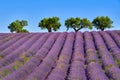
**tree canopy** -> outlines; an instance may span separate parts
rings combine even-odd
[[[112,28],[113,26],[112,25],[113,21],[107,16],[104,17],[104,16],[99,17],[99,16],[95,18],[92,22],[93,26],[94,26],[98,29],[102,30],[102,31],[107,28]]]
[[[52,32],[52,30],[57,31],[60,27],[61,25],[59,21],[59,17],[52,17],[48,18],[44,18],[39,22],[38,27],[41,27],[41,29],[47,29],[49,31],[47,32]]]
[[[22,31],[29,32],[25,29],[23,29],[23,27],[28,25],[27,21],[25,20],[23,20],[19,21],[21,20],[17,20],[9,24],[8,29],[10,29],[10,32],[18,32],[16,33],[20,32],[24,32]]]
[[[25,29],[22,29],[18,32],[27,32],[28,34],[29,31]]]
[[[69,19],[65,20],[65,25],[68,31],[70,29],[68,28],[73,28],[75,31],[76,32],[83,28],[87,28],[92,29],[92,25],[90,21],[86,18],[81,19],[78,17],[75,18],[71,17],[72,18],[67,18]]]

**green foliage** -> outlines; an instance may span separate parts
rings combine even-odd
[[[31,57],[28,57],[23,54],[20,56],[21,59],[15,62],[13,66],[13,69],[16,70],[18,69],[26,63],[30,58]]]
[[[108,70],[113,67],[115,66],[112,64],[108,64],[110,65],[106,65],[104,68],[105,73],[108,73]]]
[[[16,61],[13,66],[14,71],[15,70],[19,69],[22,65],[23,65],[25,64],[21,61]]]
[[[24,60],[24,63],[28,61],[30,58],[31,57],[29,57],[24,54],[22,54],[21,57],[22,60]]]
[[[25,29],[21,29],[23,30],[20,30],[20,32],[25,33],[29,33],[29,31]]]
[[[53,17],[51,18],[45,18],[40,21],[38,25],[38,27],[41,27],[41,29],[47,29],[49,31],[47,32],[52,32],[52,30],[57,31],[60,27],[61,25],[59,21],[59,17]]]
[[[101,59],[98,60],[99,65],[103,66],[102,65],[104,64],[101,63],[103,63]]]
[[[0,55],[0,59],[3,59],[5,57],[2,55]]]
[[[28,25],[28,24],[26,20],[20,20],[22,21],[17,20],[15,21],[10,24],[9,23],[8,29],[10,29],[10,32],[16,32],[27,31],[28,33],[28,31],[23,29],[23,27]]]
[[[0,78],[3,78],[8,75],[11,74],[11,70],[7,70],[9,69],[5,70],[2,70],[0,73],[1,77],[0,75]]]
[[[20,21],[19,22],[22,27],[29,25],[27,24],[29,23],[25,20],[22,20]]]
[[[115,79],[109,78],[109,80],[113,80]]]
[[[120,60],[116,59],[115,58],[115,62],[119,67],[120,65]]]
[[[16,70],[20,67],[20,63],[19,65],[17,64],[13,66],[13,69]]]
[[[96,17],[92,22],[93,26],[94,26],[98,29],[102,30],[102,31],[107,28],[112,28],[113,26],[112,25],[113,21],[107,16],[106,17],[102,16],[100,17]]]
[[[88,61],[90,62],[88,63],[95,62],[97,61],[93,59],[92,59]]]
[[[76,32],[83,28],[87,28],[92,29],[92,25],[90,21],[86,18],[81,19],[78,17],[74,18],[70,17],[72,18],[67,18],[69,19],[65,20],[65,25],[68,31],[70,29],[68,28],[73,28]]]

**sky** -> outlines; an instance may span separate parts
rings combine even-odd
[[[57,31],[62,32],[66,31],[66,26],[65,28],[64,23],[67,18],[74,17],[86,18],[91,21],[98,16],[109,16],[110,18],[113,22],[113,24],[111,24],[115,27],[106,30],[116,30],[120,29],[120,0],[0,0],[0,33],[9,33],[10,31],[8,28],[9,24],[14,21],[17,20],[27,20],[28,22],[28,26],[24,27],[30,32],[47,32],[47,30],[41,30],[39,26],[38,28],[38,23],[44,18],[56,16],[60,18],[61,28]],[[86,31],[89,29],[83,29],[80,31]],[[71,31],[75,31],[72,29],[68,30]],[[96,30],[94,27],[93,30]],[[89,31],[91,31],[90,29]]]

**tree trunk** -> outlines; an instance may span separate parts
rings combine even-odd
[[[76,32],[80,31],[78,30],[78,29],[74,31]]]
[[[76,28],[72,28],[76,31],[74,32],[77,32],[81,29],[83,28],[81,27],[77,29]]]
[[[101,28],[101,31],[104,31],[104,28]]]
[[[75,32],[79,31],[75,28],[73,28]]]
[[[48,32],[52,32],[52,30],[50,29],[48,29]]]
[[[105,27],[99,26],[101,27],[99,27],[101,31],[104,31]]]
[[[19,33],[19,30],[17,30],[16,33]]]

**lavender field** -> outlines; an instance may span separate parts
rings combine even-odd
[[[78,32],[66,32],[36,33],[0,33],[0,80],[120,80],[120,30],[115,30],[113,31],[106,31]]]

